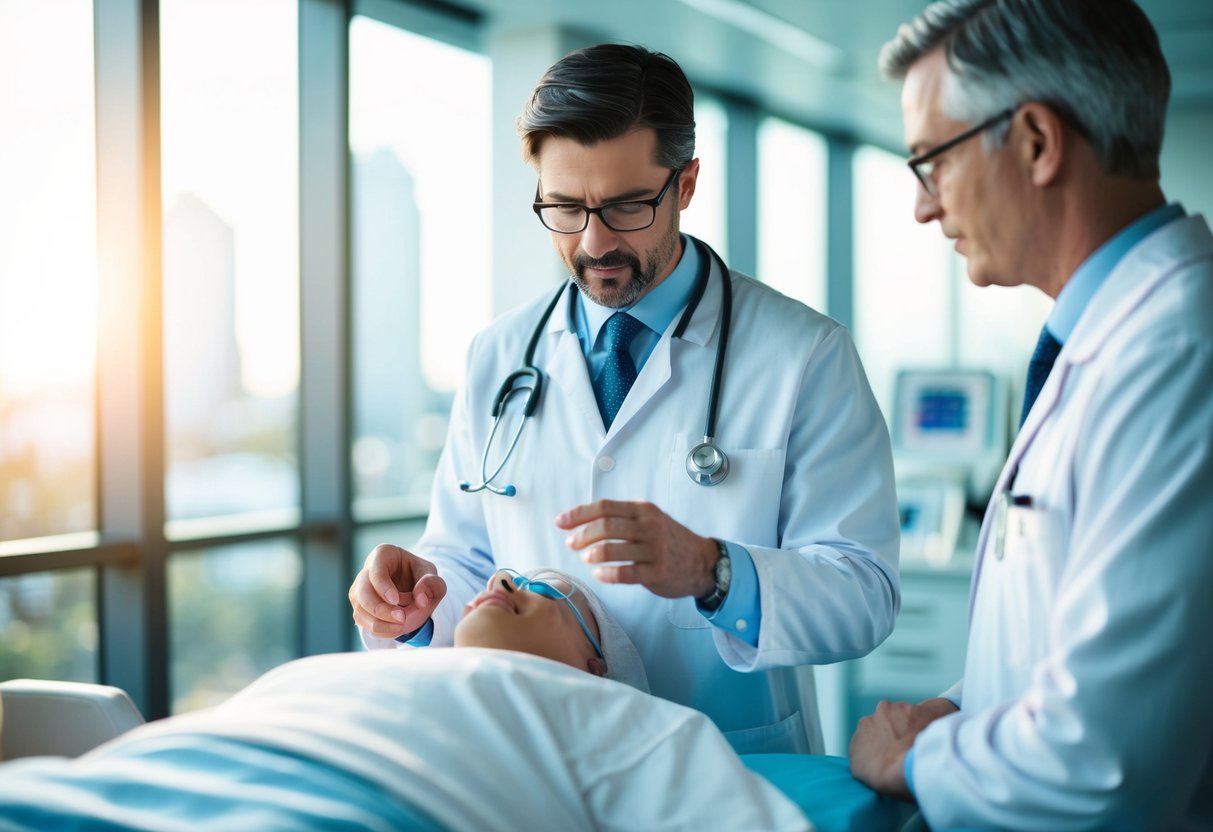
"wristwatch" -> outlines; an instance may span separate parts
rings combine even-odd
[[[719,557],[716,562],[714,572],[715,586],[712,592],[706,597],[697,599],[697,603],[704,609],[708,611],[714,611],[719,608],[728,593],[731,582],[731,563],[726,545],[721,540],[713,538],[719,550]]]

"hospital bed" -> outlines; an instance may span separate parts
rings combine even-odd
[[[22,679],[0,682],[0,760],[45,756],[76,757],[144,723],[142,715],[124,690],[105,685]],[[811,817],[818,829],[828,832],[859,830],[898,830],[912,813],[906,805],[876,797],[851,778],[845,758],[785,754],[742,755],[747,766],[777,786]],[[191,767],[171,764],[160,772],[180,777],[195,774]],[[243,763],[238,756],[230,761],[237,767]],[[907,823],[905,829],[920,828]]]

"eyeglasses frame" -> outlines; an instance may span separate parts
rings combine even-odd
[[[648,199],[624,200],[606,203],[593,209],[580,203],[561,202],[541,202],[541,181],[537,183],[536,192],[532,207],[540,222],[550,231],[561,234],[581,234],[588,226],[590,214],[597,215],[604,226],[616,233],[627,233],[648,229],[655,223],[657,211],[671,187],[678,179],[685,168],[671,169],[671,175],[656,196]],[[618,229],[611,225],[602,212],[613,207],[626,204],[637,204],[649,206],[653,209],[653,216],[649,223],[638,228]],[[566,231],[551,228],[544,220],[542,214],[544,208],[577,207],[583,210],[583,224],[579,229]]]
[[[1014,106],[1003,110],[987,119],[920,154],[909,159],[907,164],[927,193],[934,197],[938,196],[938,189],[933,177],[934,167],[931,161],[964,142],[980,134],[1015,114],[1020,107]],[[924,171],[923,165],[930,165]]]

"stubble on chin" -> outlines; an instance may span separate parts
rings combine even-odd
[[[576,285],[591,301],[602,307],[616,309],[627,307],[639,300],[656,281],[657,273],[668,266],[677,250],[679,235],[678,227],[674,225],[650,254],[643,266],[636,256],[619,252],[612,252],[601,258],[590,258],[582,254],[575,254],[566,264]],[[610,268],[626,264],[632,273],[626,282],[616,278],[591,281],[584,276],[587,268]]]
[[[617,309],[630,306],[643,295],[652,282],[652,274],[646,270],[634,270],[630,278],[625,282],[614,278],[590,282],[579,272],[574,272],[572,278],[580,290],[594,303],[605,308]]]

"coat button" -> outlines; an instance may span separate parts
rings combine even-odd
[[[614,469],[616,462],[611,456],[602,456],[597,459],[597,466],[600,471],[608,472]]]

